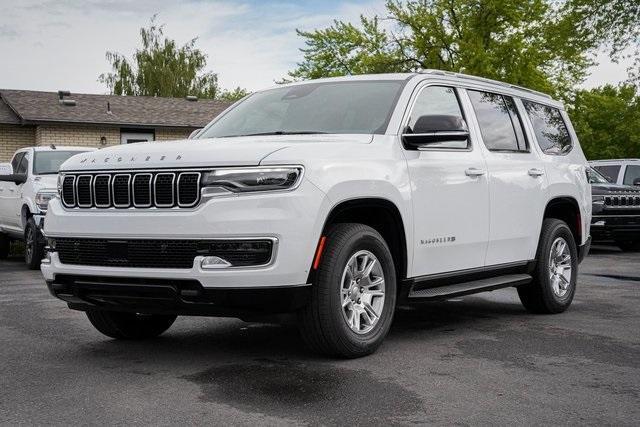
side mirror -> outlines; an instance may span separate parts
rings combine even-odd
[[[409,149],[418,150],[425,147],[457,149],[466,149],[468,146],[468,142],[470,134],[467,126],[465,122],[461,117],[453,115],[425,115],[418,118],[414,124],[413,128],[407,127],[403,133],[402,138],[405,148]]]
[[[27,175],[25,174],[8,174],[4,175],[0,175],[0,181],[3,182],[13,182],[18,185],[20,184],[24,184],[25,183],[27,179]]]
[[[636,186],[640,186],[640,178],[637,178],[633,180],[633,185]]]
[[[204,128],[200,128],[195,130],[189,135],[188,139],[194,139],[203,129]]]

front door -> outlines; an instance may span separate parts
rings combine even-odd
[[[19,217],[15,211],[15,206],[19,198],[19,194],[21,187],[12,182],[6,181],[0,182],[0,225],[4,228],[16,231],[19,224]],[[21,165],[24,160],[25,152],[18,152],[11,161],[12,169],[12,173],[15,174],[20,170],[26,168],[26,165]]]
[[[489,229],[489,200],[485,161],[472,133],[470,140],[442,142],[417,151],[405,150],[411,179],[414,216],[414,249],[413,277],[476,268],[484,265]],[[446,86],[425,86],[418,93],[411,111],[408,126],[412,127],[421,115],[455,115],[464,118],[457,90]]]
[[[524,111],[519,101],[510,96],[469,89],[467,93],[473,107],[482,138],[487,166],[490,191],[490,233],[485,264],[490,266],[534,259],[545,206],[547,182],[544,164],[526,137],[522,119]]]

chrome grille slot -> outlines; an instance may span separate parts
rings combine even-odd
[[[106,174],[96,175],[94,179],[93,186],[94,202],[95,206],[101,208],[105,208],[109,207],[111,203],[110,188],[111,176]]]
[[[117,174],[113,176],[112,194],[114,206],[120,208],[129,207],[131,202],[130,193],[130,188],[129,184],[132,177],[128,174]]]
[[[134,175],[132,187],[133,197],[133,203],[135,207],[151,207],[152,203],[152,179],[153,177],[151,173],[140,173]]]
[[[178,205],[181,207],[190,207],[195,205],[198,201],[200,189],[200,172],[184,172],[179,174],[177,185],[177,191]]]
[[[77,177],[76,184],[76,195],[78,207],[87,208],[91,207],[93,203],[92,199],[92,190],[91,186],[92,182],[92,175],[81,175]]]
[[[75,176],[71,175],[64,176],[62,187],[62,198],[63,204],[67,207],[71,207],[75,206]]]
[[[157,173],[154,179],[154,199],[156,207],[172,207],[174,204],[174,191],[175,173]]]

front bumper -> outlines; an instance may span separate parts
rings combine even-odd
[[[249,319],[266,315],[294,312],[306,304],[310,294],[310,285],[292,287],[241,289],[206,289],[197,280],[185,279],[146,279],[118,277],[57,274],[54,281],[47,281],[47,285],[52,295],[66,302],[71,309],[84,311],[93,310],[125,311],[151,314],[194,315],[239,317]]]
[[[249,289],[283,287],[295,287],[306,284],[316,246],[323,224],[324,213],[329,211],[330,204],[323,192],[304,179],[296,191],[247,195],[236,197],[214,198],[193,209],[65,209],[57,198],[49,203],[45,231],[49,238],[140,239],[219,239],[268,238],[278,239],[277,251],[271,263],[263,267],[227,268],[208,270],[201,267],[199,260],[195,259],[192,268],[139,268],[63,264],[56,252],[49,253],[49,259],[42,264],[41,269],[46,281],[54,284],[59,275],[106,277],[125,279],[183,280],[187,279],[197,281],[203,289]]]
[[[593,215],[591,226],[591,231],[594,241],[629,241],[640,240],[640,215],[621,215],[617,216],[607,215]]]

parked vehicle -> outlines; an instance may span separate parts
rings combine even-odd
[[[76,154],[92,150],[84,147],[28,147],[16,151],[10,163],[0,164],[0,259],[5,259],[9,254],[11,240],[23,240],[25,244],[25,260],[30,269],[38,269],[44,254],[44,240],[40,231],[50,199],[57,195],[57,173],[60,166],[64,161]]]
[[[624,251],[633,251],[640,250],[640,188],[633,186],[614,184],[610,182],[594,168],[588,168],[588,175],[592,187],[592,196],[593,202],[591,232],[594,241],[603,242],[613,242]]]
[[[640,186],[640,159],[620,159],[616,160],[600,160],[588,162],[595,169],[610,182],[615,184],[631,186]]]
[[[94,327],[111,338],[137,339],[159,335],[170,327],[178,315],[236,316],[248,320],[267,313],[295,312],[304,338],[313,350],[352,358],[372,353],[387,335],[397,304],[442,299],[515,285],[526,309],[538,313],[560,313],[568,308],[574,296],[579,263],[589,249],[592,193],[585,174],[587,163],[562,104],[541,93],[490,80],[438,71],[420,73],[345,77],[290,84],[254,93],[228,109],[190,140],[114,147],[72,158],[63,165],[59,181],[60,197],[50,202],[45,229],[49,247],[42,271],[52,294],[67,302],[71,309],[84,310]]]

